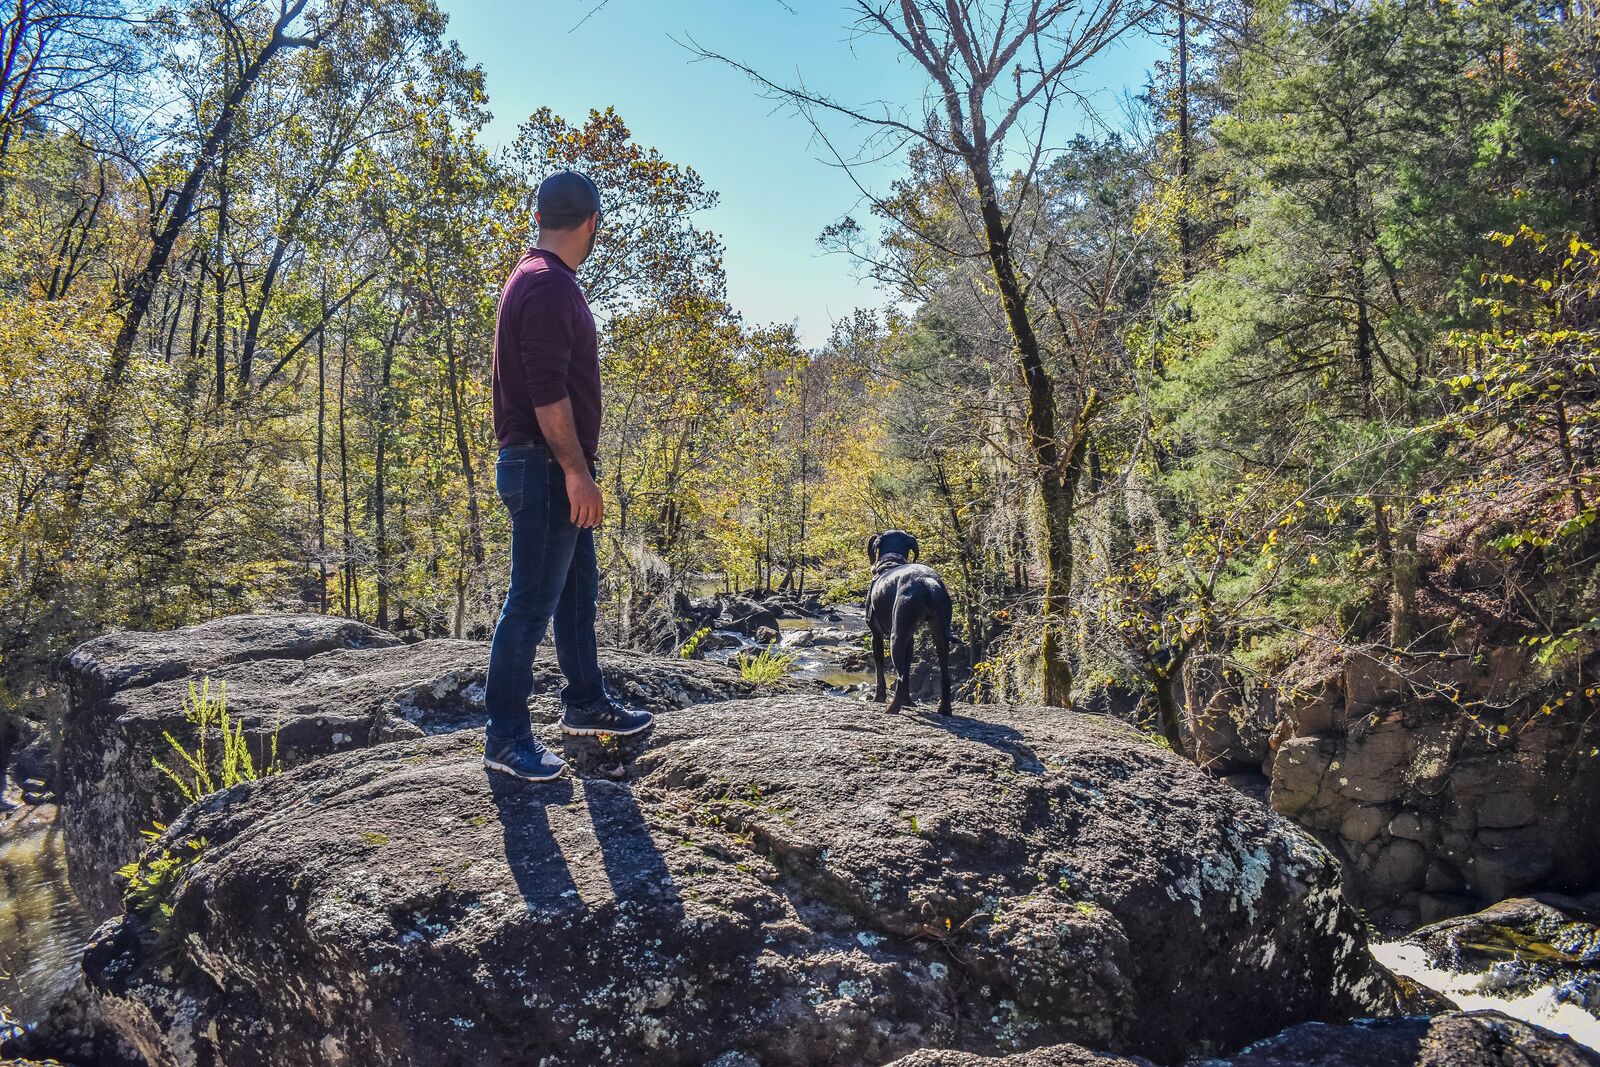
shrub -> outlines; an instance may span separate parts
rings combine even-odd
[[[769,685],[777,683],[793,672],[797,659],[792,655],[777,653],[775,643],[756,655],[741,654],[737,660],[741,675],[744,680],[758,684]]]
[[[219,683],[215,697],[211,696],[211,678],[205,677],[199,689],[191,679],[184,705],[185,718],[195,728],[195,748],[188,749],[168,731],[163,735],[180,760],[179,770],[153,757],[152,763],[174,783],[185,800],[191,803],[207,794],[276,773],[280,768],[278,757],[278,738],[281,725],[276,723],[270,737],[270,749],[259,771],[244,735],[244,722],[230,719],[226,705],[226,682]],[[218,772],[213,774],[213,759],[207,745],[215,732],[222,746],[217,760]]]

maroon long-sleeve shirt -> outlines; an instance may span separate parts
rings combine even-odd
[[[500,447],[544,442],[534,409],[569,398],[579,443],[591,463],[597,459],[601,409],[601,384],[595,323],[573,270],[551,251],[536,248],[523,255],[506,282],[499,302],[494,344],[492,403],[494,429]]]

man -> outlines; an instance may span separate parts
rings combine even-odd
[[[652,716],[618,707],[606,693],[598,664],[595,631],[598,572],[593,531],[603,516],[603,498],[595,480],[601,409],[601,388],[595,324],[574,273],[593,250],[600,218],[599,191],[586,176],[564,170],[542,181],[536,198],[537,243],[519,261],[505,285],[498,308],[493,367],[493,422],[499,446],[495,489],[512,517],[511,583],[492,639],[487,680],[486,767],[534,782],[559,777],[566,764],[532,736],[527,707],[535,651],[553,617],[556,655],[563,676],[561,729],[570,735],[635,734],[651,726]]]

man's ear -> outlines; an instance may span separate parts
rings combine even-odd
[[[867,554],[870,562],[876,563],[877,559],[877,550],[881,535],[874,533],[867,541]]]

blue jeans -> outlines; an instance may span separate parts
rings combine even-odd
[[[486,690],[487,736],[499,742],[532,735],[526,702],[531,694],[534,654],[553,618],[557,662],[567,682],[559,694],[563,704],[584,708],[606,696],[597,656],[595,625],[599,577],[593,531],[572,524],[564,471],[544,446],[532,444],[500,449],[495,470],[496,491],[511,515],[512,533],[510,583],[491,643]]]

